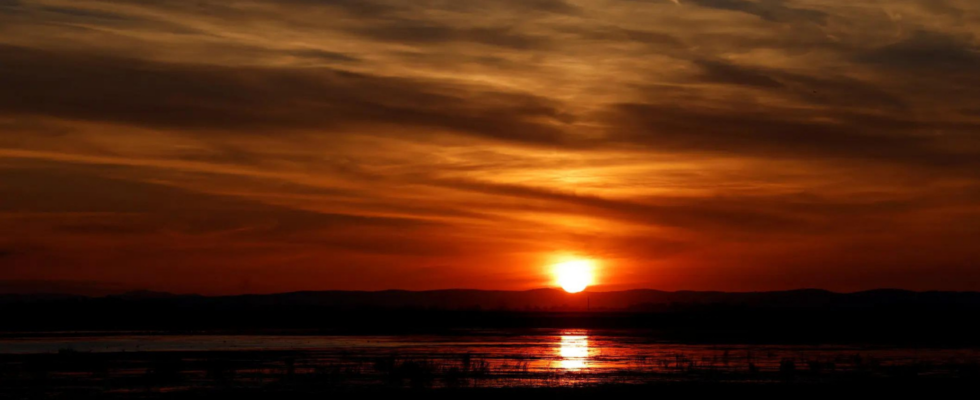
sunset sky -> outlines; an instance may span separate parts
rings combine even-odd
[[[846,291],[880,288],[980,290],[980,3],[975,0],[261,0],[154,0],[146,1],[0,0],[0,292],[63,291],[95,294],[141,289],[186,293],[225,294],[337,289],[352,290],[465,288],[515,290],[554,286],[548,265],[579,256],[597,261],[594,291],[640,288],[743,291],[818,288]]]

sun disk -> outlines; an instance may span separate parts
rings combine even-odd
[[[588,287],[593,281],[593,277],[594,261],[583,259],[576,259],[555,264],[554,270],[557,280],[557,284],[563,288],[566,292],[573,293],[577,293],[582,291]]]

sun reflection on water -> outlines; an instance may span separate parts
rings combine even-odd
[[[560,358],[560,368],[567,370],[579,370],[587,367],[587,363],[589,356],[589,343],[587,335],[562,335],[558,351]]]

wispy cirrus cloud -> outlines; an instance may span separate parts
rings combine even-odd
[[[980,8],[968,1],[896,1],[885,4],[846,4],[834,1],[662,0],[409,1],[383,0],[112,1],[0,0],[0,88],[0,249],[16,249],[14,257],[0,251],[0,280],[26,282],[47,279],[109,282],[131,288],[226,293],[245,290],[229,273],[251,282],[247,290],[270,291],[334,288],[378,289],[397,284],[395,277],[425,270],[428,281],[402,278],[409,289],[445,287],[528,288],[547,284],[538,268],[553,253],[582,253],[605,259],[610,270],[603,283],[624,287],[757,290],[812,286],[843,290],[876,287],[880,282],[913,288],[976,289],[963,272],[980,257],[967,243],[979,236],[980,196],[977,76]],[[961,276],[941,288],[935,276]]]

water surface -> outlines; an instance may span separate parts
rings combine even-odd
[[[721,345],[668,343],[646,335],[617,332],[613,333],[579,330],[556,330],[521,334],[509,332],[449,335],[323,336],[273,335],[129,335],[32,337],[0,339],[0,354],[37,354],[69,351],[91,353],[271,351],[296,351],[308,355],[314,364],[338,363],[350,360],[389,357],[447,363],[477,359],[496,370],[517,369],[521,371],[577,371],[595,373],[634,372],[661,372],[695,368],[736,371],[741,370],[777,370],[789,360],[804,366],[815,364],[831,365],[836,369],[857,369],[872,363],[878,366],[915,364],[972,363],[980,362],[980,348],[910,348],[900,347],[777,345]]]

